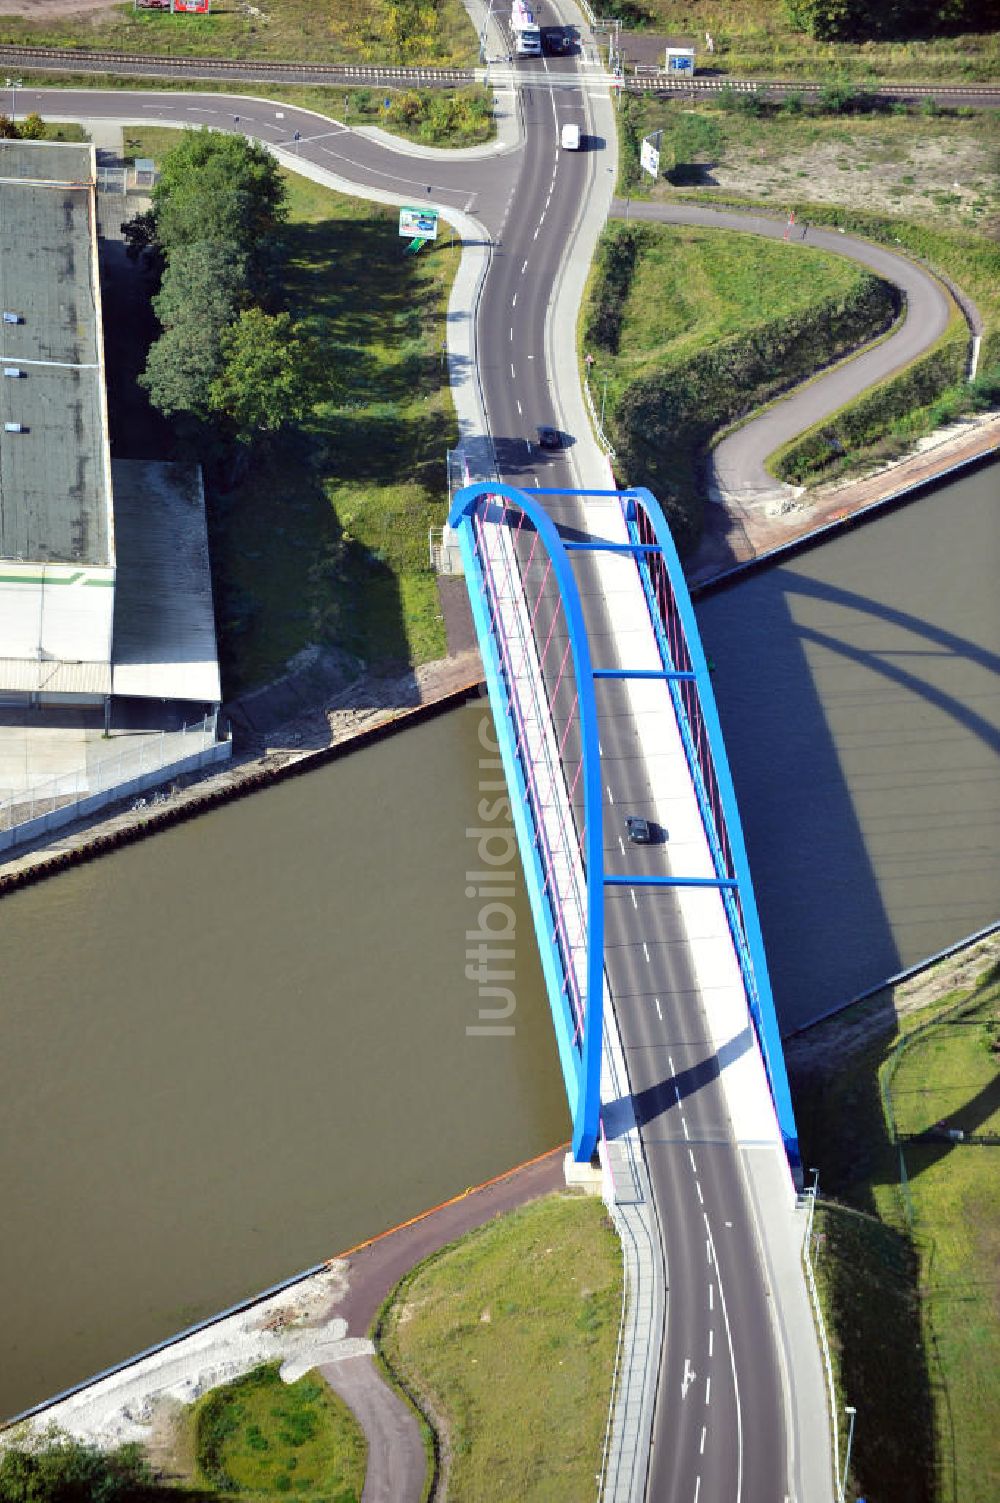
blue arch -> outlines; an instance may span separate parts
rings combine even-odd
[[[454,498],[447,523],[466,539],[471,557],[477,557],[471,543],[472,515],[500,497],[529,517],[549,557],[565,613],[577,691],[582,744],[585,830],[584,851],[587,887],[587,945],[583,1035],[573,1107],[573,1157],[579,1162],[589,1162],[595,1150],[600,1122],[600,1084],[603,1025],[604,956],[604,889],[603,818],[597,712],[592,662],[578,589],[568,555],[557,529],[535,497],[506,483],[492,482],[464,486]]]
[[[747,998],[755,1026],[783,1143],[792,1169],[798,1169],[801,1164],[798,1136],[755,898],[731,773],[703,646],[678,555],[660,505],[648,488],[636,487],[622,494],[626,505],[631,497],[641,504],[651,523],[669,576],[692,667],[695,673],[701,711],[708,736],[743,917],[743,926],[753,974],[753,987],[747,987]]]

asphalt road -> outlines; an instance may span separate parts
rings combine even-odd
[[[658,1503],[785,1499],[788,1485],[785,1403],[759,1251],[739,1157],[733,1145],[714,1053],[687,960],[686,942],[676,905],[668,890],[610,889],[607,902],[606,967],[628,1066],[665,1254],[668,1296],[647,1496]],[[583,198],[606,157],[587,130],[586,95],[567,86],[573,60],[548,60],[559,87],[550,91],[533,83],[522,91],[527,133],[524,161],[501,248],[484,290],[479,330],[482,379],[501,478],[521,487],[562,488],[577,485],[569,448],[555,454],[537,448],[536,425],[559,424],[543,347],[545,308]],[[600,691],[605,844],[609,871],[654,870],[667,860],[664,847],[641,852],[623,845],[623,810],[655,815],[649,780],[620,684],[605,680]],[[543,593],[534,624],[559,736],[573,713],[572,676],[560,673],[566,646],[551,591]],[[608,657],[613,639],[593,561],[577,554],[576,572],[597,667],[623,666]],[[523,534],[517,545],[528,599],[534,603],[545,566]],[[594,148],[578,155],[558,150],[559,126],[568,120],[581,125]],[[568,498],[549,497],[546,504],[558,524],[571,531],[584,528],[582,510]],[[580,753],[572,726],[562,752],[567,782],[573,784]],[[574,809],[578,831],[584,822],[579,792]]]
[[[862,389],[895,373],[930,348],[947,329],[953,302],[940,282],[916,263],[868,241],[800,221],[789,229],[788,222],[757,213],[710,208],[691,204],[631,203],[615,200],[614,211],[641,220],[672,224],[697,225],[784,240],[803,249],[819,249],[849,258],[901,289],[905,303],[904,315],[895,331],[886,339],[799,388],[720,441],[710,455],[715,480],[724,493],[732,495],[775,491],[780,485],[763,465],[766,457],[796,435],[854,398]],[[969,310],[974,324],[981,323],[974,308]]]
[[[665,1252],[669,1293],[647,1496],[656,1503],[720,1503],[783,1499],[787,1492],[785,1404],[755,1231],[737,1149],[732,1142],[708,1032],[686,962],[686,948],[673,900],[662,890],[633,897],[624,888],[608,900],[607,970],[618,1013]],[[500,474],[518,485],[573,486],[572,450],[543,455],[534,443],[538,423],[558,423],[559,412],[545,362],[544,317],[579,208],[605,155],[602,142],[578,154],[559,151],[557,133],[565,120],[587,127],[587,87],[577,84],[574,58],[545,63],[553,88],[534,76],[521,95],[527,135],[523,151],[471,162],[437,161],[427,169],[412,155],[393,152],[302,110],[217,95],[136,94],[22,90],[18,107],[64,116],[211,124],[287,145],[298,129],[300,155],[362,186],[372,185],[420,201],[449,203],[475,213],[496,239],[494,259],[482,296],[479,326],[481,376]],[[623,808],[653,815],[652,793],[631,720],[609,704],[602,732],[605,791],[605,839],[621,870],[666,859],[660,848],[624,859],[620,819]],[[612,640],[591,566],[585,560],[578,572],[594,644]],[[556,703],[556,717],[569,714],[569,681],[564,678]],[[556,520],[578,528],[583,518],[566,502]],[[553,681],[561,652],[556,643],[545,662]],[[551,601],[546,596],[536,629],[543,634]],[[566,746],[567,769],[572,780],[574,749]]]

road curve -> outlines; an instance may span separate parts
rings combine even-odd
[[[719,442],[712,452],[712,481],[723,497],[746,498],[786,490],[766,468],[766,458],[796,435],[835,412],[869,386],[897,372],[930,349],[947,328],[955,306],[943,284],[913,261],[868,241],[837,231],[799,223],[791,228],[789,243],[824,250],[853,260],[899,288],[905,300],[905,313],[894,333],[788,394]],[[687,203],[677,205],[629,203],[628,218],[661,223],[722,229],[780,240],[788,233],[787,222],[751,212],[711,208]],[[623,200],[614,200],[613,213],[624,215],[627,207]]]

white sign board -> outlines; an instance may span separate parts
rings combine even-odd
[[[658,178],[659,172],[660,151],[650,138],[644,138],[641,147],[641,167],[650,173],[654,179]]]
[[[409,238],[436,239],[438,231],[438,211],[434,209],[405,207],[400,210],[399,235]]]

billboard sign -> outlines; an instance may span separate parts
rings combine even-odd
[[[644,138],[641,147],[641,168],[649,172],[654,179],[658,179],[659,173],[660,151],[653,138]]]
[[[438,231],[438,210],[423,208],[405,208],[400,209],[399,235],[407,238],[436,239]]]

